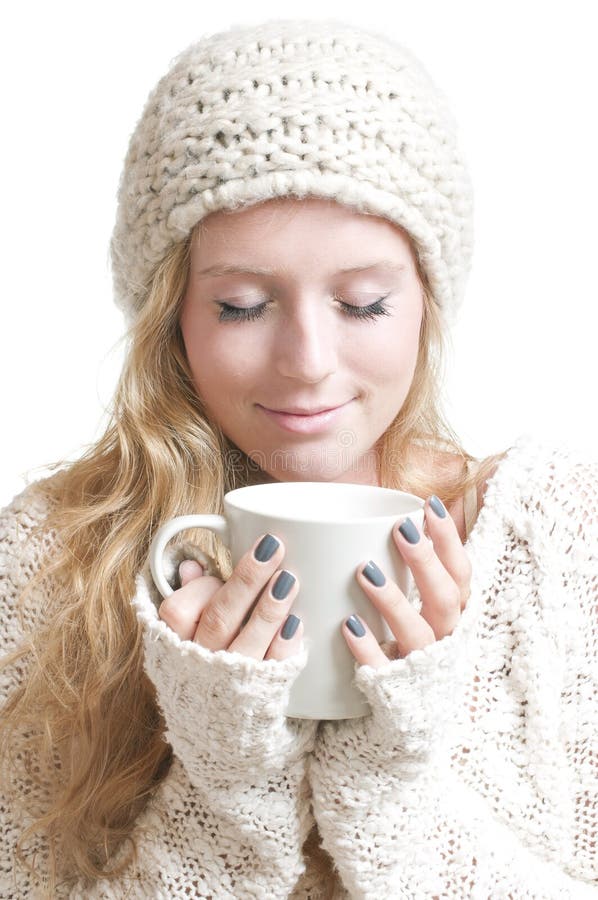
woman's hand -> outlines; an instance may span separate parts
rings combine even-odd
[[[271,535],[262,535],[251,549],[242,556],[228,580],[224,582],[213,576],[204,576],[202,566],[194,560],[186,560],[180,564],[181,587],[161,602],[158,614],[181,639],[195,641],[207,649],[235,651],[258,660],[271,659],[281,660],[299,652],[303,631],[302,622],[288,613],[299,590],[299,583],[295,576],[279,567],[285,554],[283,542]],[[282,633],[288,634],[296,624],[296,630],[286,640]]]
[[[439,508],[445,512],[444,518],[437,515],[431,506],[429,497],[424,508],[425,520],[430,540],[408,519],[398,522],[392,533],[395,544],[411,570],[422,601],[421,614],[416,611],[396,584],[380,571],[373,560],[363,560],[356,572],[357,580],[378,611],[387,622],[396,640],[399,657],[403,657],[415,649],[419,649],[452,633],[469,598],[472,569],[454,522],[442,504],[438,502]],[[352,653],[360,664],[378,668],[388,663],[389,659],[365,622],[352,615],[350,619],[362,636],[355,635],[344,620],[342,631]],[[367,574],[371,576],[377,584],[372,583]]]

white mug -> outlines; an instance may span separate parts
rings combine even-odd
[[[224,496],[224,515],[200,514],[175,517],[159,529],[150,547],[150,568],[158,590],[165,597],[173,593],[162,569],[164,549],[171,538],[186,528],[207,528],[216,533],[231,552],[233,568],[261,534],[270,533],[284,541],[285,553],[280,567],[290,571],[299,580],[299,590],[290,611],[302,619],[309,660],[292,685],[286,716],[310,719],[344,719],[366,715],[371,711],[366,698],[353,683],[355,662],[341,631],[342,622],[352,613],[364,618],[379,642],[395,640],[392,632],[356,580],[355,571],[362,560],[373,560],[389,580],[394,580],[406,596],[411,583],[411,573],[392,539],[392,529],[397,520],[409,516],[422,531],[425,501],[409,493],[375,486],[330,482],[275,482],[249,486],[230,491]]]

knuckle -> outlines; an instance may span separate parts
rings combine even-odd
[[[224,585],[223,581],[215,576],[203,576],[202,578],[189,583],[189,590],[197,599],[208,600],[212,598]]]
[[[471,562],[467,556],[460,562],[456,568],[456,576],[458,581],[462,584],[468,584],[471,579],[473,572],[473,570]]]
[[[404,613],[406,604],[407,602],[405,597],[400,592],[392,591],[384,598],[384,606],[387,611],[397,617]]]
[[[459,609],[461,604],[461,593],[458,587],[454,584],[454,588],[449,588],[443,595],[439,605],[443,613],[449,614],[453,613],[455,609]]]
[[[402,604],[398,596],[392,595],[384,600],[384,606],[388,613],[394,616],[399,616],[403,609]]]
[[[158,610],[159,617],[168,623],[175,622],[180,619],[181,610],[182,588],[180,588],[167,597],[162,600]]]
[[[419,553],[419,560],[423,565],[427,566],[437,559],[433,543],[430,539],[426,539]]]
[[[271,576],[277,564],[280,551],[280,546],[269,560],[259,563],[255,558],[252,551],[249,551],[242,556],[233,571],[231,578],[235,579],[242,587],[249,589],[255,592],[263,586]]]
[[[218,604],[213,604],[208,606],[202,615],[200,620],[201,630],[204,634],[217,637],[227,634],[228,630],[227,622],[222,607]]]
[[[238,581],[242,586],[251,589],[255,588],[259,580],[257,573],[250,556],[243,556],[237,564],[231,577]]]
[[[170,607],[164,608],[164,602],[159,609],[159,617],[171,628],[176,631],[182,624],[183,618],[179,612]]]
[[[203,576],[202,578],[190,582],[174,591],[169,597],[164,598],[159,608],[160,617],[171,620],[178,621],[186,618],[189,614],[197,611],[218,592],[223,585],[221,580],[213,576]]]
[[[256,619],[268,625],[279,625],[282,620],[287,614],[286,606],[283,602],[270,599],[266,597],[257,605],[253,615]]]
[[[170,624],[171,612],[171,608],[168,603],[171,598],[166,598],[162,600],[158,609],[158,615],[160,619]]]
[[[179,635],[179,637],[184,638],[190,626],[190,624],[195,618],[193,610],[189,608],[188,604],[181,604],[180,597],[175,596],[180,592],[175,592],[163,600],[158,609],[159,618],[167,624],[169,628]]]

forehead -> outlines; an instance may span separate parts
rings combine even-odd
[[[233,210],[219,210],[202,219],[195,227],[193,235],[194,257],[202,261],[231,254],[250,254],[254,261],[264,252],[270,257],[272,253],[287,255],[303,251],[312,258],[322,252],[341,258],[363,247],[369,250],[375,248],[379,257],[390,257],[403,262],[411,256],[411,240],[400,226],[378,215],[371,215],[326,198],[302,198],[284,197],[249,205]]]

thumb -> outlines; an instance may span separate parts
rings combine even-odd
[[[201,564],[194,560],[183,560],[179,566],[179,575],[182,587],[191,581],[200,577],[203,575],[203,568]]]

